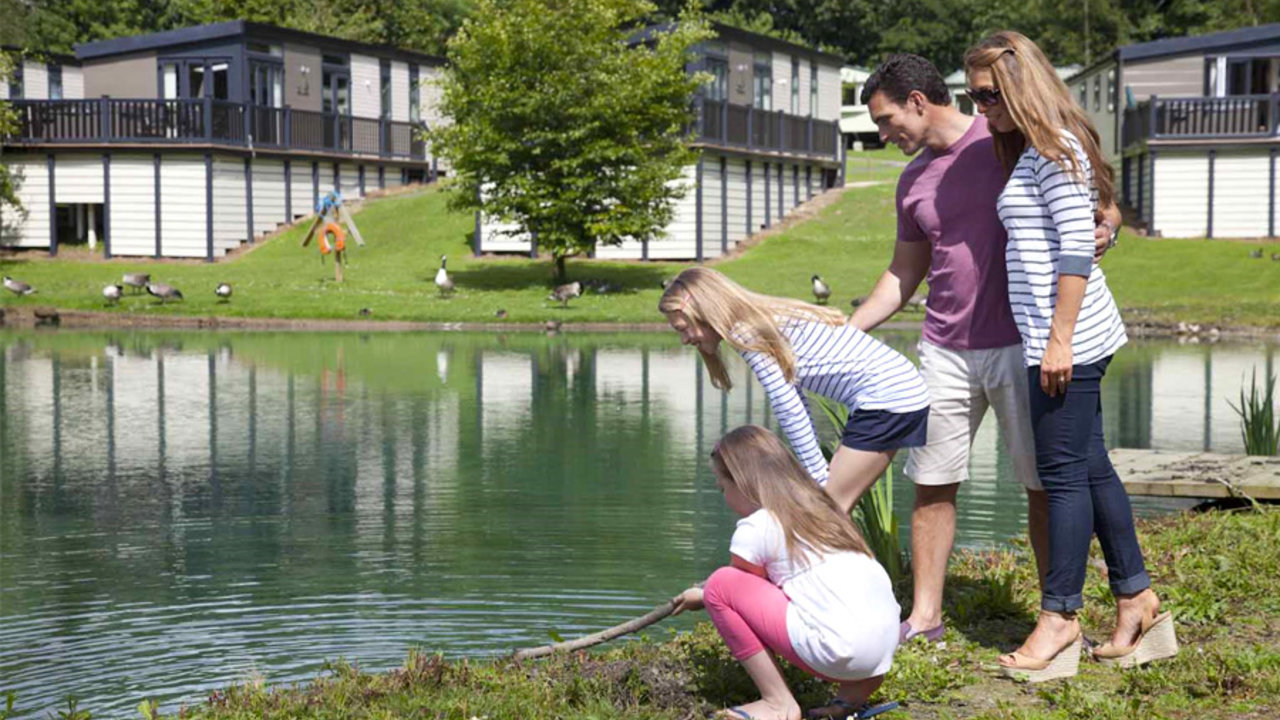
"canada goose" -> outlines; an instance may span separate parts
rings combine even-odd
[[[1270,257],[1272,261],[1280,261],[1280,253],[1271,253]]]
[[[218,284],[215,290],[215,295],[223,301],[227,301],[231,298],[233,291],[232,286],[229,284],[224,282]]]
[[[495,317],[498,319],[505,319],[509,316],[505,309],[498,309],[495,313]]]
[[[441,295],[451,294],[454,289],[454,282],[449,276],[446,269],[447,255],[441,255],[441,264],[435,276],[434,282],[438,289]]]
[[[571,298],[580,297],[581,293],[581,282],[575,281],[570,283],[562,285],[556,287],[548,297],[548,299],[558,301],[562,303],[562,307],[567,308],[568,302]]]
[[[866,302],[867,298],[865,297],[857,297],[852,299],[850,303],[852,307],[856,309]]]
[[[368,317],[372,316],[373,312],[370,308],[361,308],[358,312],[359,317]]]
[[[1263,256],[1263,252],[1261,248],[1260,248],[1250,251],[1250,257],[1254,259],[1261,259]]]
[[[162,304],[172,299],[183,299],[183,294],[177,289],[167,284],[147,282],[146,287],[146,292],[151,295],[160,299]]]
[[[140,292],[144,291],[146,286],[150,281],[150,275],[147,273],[125,273],[122,278],[122,284],[130,288],[136,292]]]
[[[830,297],[831,291],[829,285],[822,280],[819,275],[814,274],[811,279],[812,283],[812,291],[819,305],[820,304],[825,305]]]
[[[121,285],[107,285],[102,289],[102,294],[108,303],[114,304],[118,303],[122,295],[123,289]]]
[[[673,281],[672,279],[663,279],[661,282],[661,287],[664,291],[670,286]]]
[[[558,320],[547,320],[544,324],[544,328],[548,334],[552,334],[558,332],[562,326],[562,321]]]
[[[3,283],[4,287],[17,295],[23,296],[37,293],[36,289],[27,283],[19,280],[14,279],[8,276],[3,276]]]

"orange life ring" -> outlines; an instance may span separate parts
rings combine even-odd
[[[345,250],[345,232],[338,223],[328,222],[325,225],[321,234],[320,249],[322,253],[326,255],[334,250],[341,252]],[[333,236],[332,246],[330,245],[329,236]]]

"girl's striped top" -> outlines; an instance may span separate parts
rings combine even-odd
[[[766,391],[771,407],[800,462],[819,484],[825,484],[829,470],[808,412],[808,405],[802,390],[808,390],[844,404],[851,413],[857,410],[880,410],[903,413],[928,408],[929,396],[924,380],[914,365],[900,353],[851,325],[834,326],[818,321],[778,319],[779,327],[790,343],[796,358],[795,383],[787,383],[776,360],[761,351],[741,353]]]
[[[1074,275],[1089,278],[1072,339],[1073,365],[1090,364],[1111,355],[1128,340],[1123,324],[1101,268],[1093,263],[1096,193],[1092,185],[1093,172],[1087,156],[1074,134],[1064,130],[1063,135],[1084,174],[1083,180],[1039,153],[1033,145],[1024,150],[997,202],[998,213],[1008,233],[1006,259],[1010,306],[1022,337],[1027,366],[1040,365],[1046,348],[1057,298],[1059,274]]]

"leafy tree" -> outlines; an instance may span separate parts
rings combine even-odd
[[[691,46],[711,36],[706,23],[690,11],[679,22],[641,42],[637,34],[655,9],[647,0],[482,0],[448,47],[451,62],[441,81],[441,113],[452,120],[429,131],[428,138],[438,153],[449,159],[456,175],[450,202],[455,209],[474,210],[512,222],[535,234],[539,248],[554,255],[558,278],[565,279],[565,257],[590,251],[595,245],[615,245],[627,238],[652,238],[673,219],[673,202],[685,192],[675,181],[697,157],[688,144],[687,128],[692,120],[691,98],[701,78],[685,72]]]
[[[16,213],[21,214],[24,210],[16,193],[16,183],[9,166],[0,161],[0,231],[3,230],[3,216]],[[0,100],[0,138],[7,137],[17,130],[17,119],[9,103]],[[8,83],[16,58],[7,53],[0,53],[0,83]],[[0,142],[0,155],[3,155],[3,144]]]

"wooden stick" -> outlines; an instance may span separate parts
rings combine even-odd
[[[570,652],[606,642],[615,638],[638,631],[663,619],[671,614],[675,606],[671,601],[666,601],[644,615],[621,624],[581,638],[537,647],[520,649],[513,652],[512,660],[521,660],[537,658],[560,652]]]
[[[307,247],[315,234],[317,229],[321,226],[324,221],[324,216],[318,214],[312,223],[302,243],[302,247]]]

